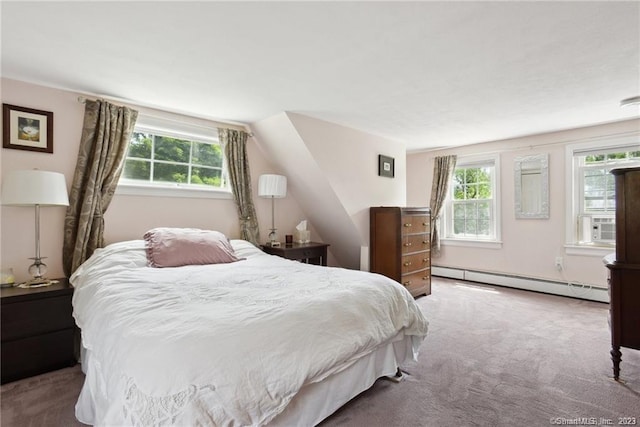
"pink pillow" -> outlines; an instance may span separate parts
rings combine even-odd
[[[229,241],[223,233],[215,231],[185,228],[154,228],[144,234],[148,265],[152,267],[173,267],[189,265],[228,263],[240,260],[236,255]]]

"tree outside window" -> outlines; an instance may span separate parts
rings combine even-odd
[[[177,185],[206,188],[221,188],[225,187],[223,169],[223,154],[219,144],[195,141],[144,132],[134,132],[129,145],[122,178],[134,182],[140,182],[163,185]]]

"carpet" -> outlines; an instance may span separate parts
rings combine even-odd
[[[610,420],[612,425],[619,425],[619,417],[635,417],[636,424],[640,424],[640,351],[622,348],[621,382],[612,381],[607,304],[434,277],[432,295],[417,300],[430,322],[429,334],[422,346],[418,361],[403,367],[408,374],[399,384],[381,378],[371,388],[352,400],[323,422],[321,427],[350,426],[506,426],[597,425]],[[3,427],[82,426],[74,417],[74,407],[84,376],[77,366],[1,386],[1,423]]]

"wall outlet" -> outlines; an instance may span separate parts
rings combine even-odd
[[[562,271],[563,269],[563,258],[561,257],[556,257],[555,260],[555,266],[558,271]]]

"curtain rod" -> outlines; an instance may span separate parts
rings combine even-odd
[[[241,127],[247,130],[248,126],[244,124],[227,123],[200,117],[187,116],[186,114],[163,110],[156,108],[139,105],[131,104],[117,99],[113,99],[114,101],[131,105],[137,108],[156,110],[170,114],[179,115],[196,119],[209,121],[221,126],[226,126]],[[141,115],[148,117],[156,118],[177,123],[184,123],[180,120],[147,113],[143,111]],[[79,103],[85,104],[88,99],[86,96],[81,95],[76,98]],[[197,124],[190,123],[191,126],[200,127],[204,129],[210,129],[210,127]],[[251,132],[247,132],[249,137],[253,137],[255,135]],[[106,99],[101,97],[97,97],[97,100],[105,101]]]

